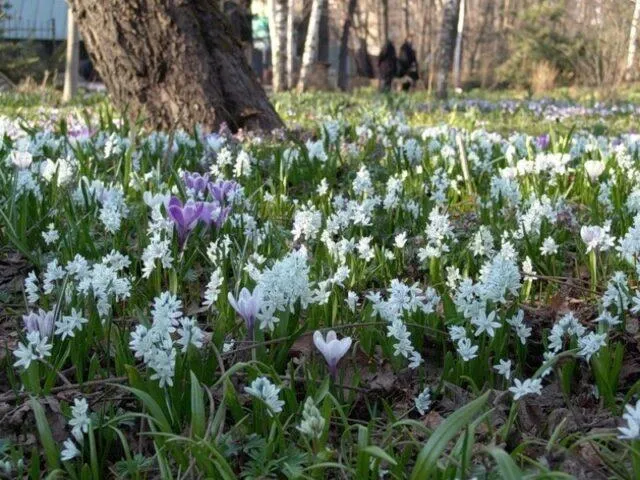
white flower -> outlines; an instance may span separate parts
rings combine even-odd
[[[70,316],[62,316],[55,324],[56,327],[55,334],[61,336],[63,341],[67,337],[75,337],[75,330],[82,330],[82,325],[89,322],[87,319],[81,316],[81,312],[77,311],[73,308]]]
[[[38,360],[38,355],[34,351],[30,343],[24,344],[19,342],[16,349],[13,353],[18,360],[12,365],[17,368],[23,367],[25,370],[29,368],[31,362]]]
[[[494,365],[493,367],[500,375],[504,376],[507,380],[510,379],[511,374],[511,370],[512,364],[511,360],[504,360],[500,359],[498,364]]]
[[[355,292],[351,291],[348,291],[347,296],[346,300],[345,298],[345,303],[347,304],[349,309],[354,313],[358,304],[358,296]]]
[[[324,196],[328,191],[328,184],[326,178],[323,178],[320,183],[316,189],[316,193],[320,196]]]
[[[26,340],[27,340],[26,344],[19,343],[17,348],[13,353],[18,359],[14,364],[15,367],[22,367],[26,369],[30,366],[31,362],[43,359],[50,356],[53,345],[47,342],[48,338],[46,337],[42,338],[39,331],[32,331],[27,333]]]
[[[427,387],[415,398],[414,402],[417,410],[419,411],[420,415],[424,415],[431,407],[431,395],[429,387]]]
[[[32,163],[33,159],[32,154],[26,151],[12,150],[9,156],[11,163],[20,169],[27,169]]]
[[[55,226],[52,222],[48,225],[48,229],[46,232],[42,232],[42,236],[44,240],[46,245],[50,245],[58,241],[60,237],[58,232],[55,228]]]
[[[81,453],[76,446],[72,439],[69,438],[63,442],[64,449],[61,452],[61,461],[68,461],[80,455]]]
[[[477,352],[479,348],[477,345],[472,345],[471,340],[467,338],[463,338],[458,341],[457,350],[460,356],[462,357],[463,361],[467,362],[477,357]]]
[[[321,437],[324,431],[325,421],[315,404],[312,397],[307,397],[304,406],[302,416],[302,420],[300,424],[297,428],[300,432],[312,439]]]
[[[87,412],[89,407],[85,398],[81,398],[74,399],[74,404],[71,408],[72,418],[69,423],[72,427],[72,433],[76,439],[80,441],[83,437],[82,433],[88,433],[91,422]]]
[[[514,394],[514,400],[517,400],[529,394],[534,394],[541,395],[541,391],[542,387],[541,385],[542,379],[527,379],[523,382],[518,379],[514,379],[514,386],[510,387],[508,390]]]
[[[403,249],[406,244],[407,240],[407,233],[405,232],[401,232],[394,237],[394,246],[399,249]]]
[[[597,334],[593,332],[589,332],[589,333],[585,335],[578,339],[578,346],[581,350],[577,354],[583,357],[588,361],[590,360],[591,356],[598,352],[600,348],[606,345],[606,341],[607,333]]]
[[[292,231],[294,242],[303,236],[307,242],[316,238],[322,226],[322,214],[314,205],[310,203],[296,212],[294,218],[294,223]]]
[[[543,242],[542,246],[540,247],[540,251],[543,256],[553,255],[557,253],[558,253],[558,246],[555,241],[552,237],[547,237]]]
[[[593,250],[598,250],[605,251],[614,245],[615,239],[616,238],[609,235],[609,228],[606,224],[605,227],[595,226],[582,226],[580,232],[581,237],[583,241],[587,246],[586,252],[588,253]]]
[[[218,267],[211,275],[210,280],[205,289],[203,307],[211,308],[216,302],[220,293],[221,287],[224,280],[221,268]]]
[[[27,296],[27,300],[29,304],[35,304],[39,299],[39,293],[38,280],[35,274],[35,272],[31,271],[25,280],[24,286],[25,288],[25,292]]]
[[[245,387],[245,392],[254,397],[263,401],[268,408],[268,411],[270,415],[276,414],[281,412],[285,402],[279,399],[278,394],[279,396],[280,389],[273,384],[265,377],[258,377],[253,381],[249,387]]]
[[[616,326],[622,323],[622,322],[617,315],[615,316],[611,314],[608,310],[603,310],[602,312],[596,319],[597,322],[607,327],[611,327]]]
[[[326,340],[320,331],[315,331],[313,337],[314,344],[324,357],[327,363],[331,375],[335,378],[337,372],[336,368],[339,361],[347,352],[351,346],[352,342],[351,337],[346,337],[340,340],[337,339],[337,335],[335,331],[332,330],[326,333]]]
[[[186,317],[180,320],[180,326],[177,330],[177,332],[180,337],[176,342],[183,347],[181,350],[184,354],[188,349],[189,345],[193,345],[197,349],[202,348],[204,335],[194,319]]]
[[[472,317],[471,322],[477,328],[475,332],[475,336],[479,336],[481,333],[486,332],[492,339],[495,334],[495,329],[500,328],[501,324],[494,320],[496,316],[496,312],[492,311],[488,316],[485,311],[481,310],[477,316]]]
[[[531,259],[528,255],[523,262],[522,264],[522,268],[523,272],[525,275],[525,279],[530,280],[535,280],[537,272],[534,271]]]
[[[586,160],[584,164],[585,171],[591,182],[595,182],[602,173],[604,172],[605,166],[604,162],[595,160]]]
[[[618,438],[630,440],[640,440],[640,399],[636,403],[635,407],[631,404],[625,405],[625,412],[622,417],[627,422],[627,426],[618,428],[621,434]]]

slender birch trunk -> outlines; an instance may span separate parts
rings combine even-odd
[[[79,81],[79,33],[73,15],[71,8],[68,8],[67,17],[67,34],[66,57],[66,62],[62,102],[68,102],[76,95]]]
[[[630,29],[628,50],[626,63],[625,74],[626,79],[630,80],[633,78],[637,39],[638,20],[640,19],[640,0],[635,0],[635,6]]]
[[[286,90],[287,84],[287,40],[286,36],[287,16],[287,0],[269,0],[269,9],[270,31],[273,78],[272,84],[274,92]]]
[[[459,16],[458,21],[454,55],[453,75],[454,77],[454,88],[460,88],[461,72],[462,48],[462,43],[465,20],[465,0],[460,0]]]
[[[286,51],[287,59],[287,87],[292,90],[295,86],[295,65],[296,61],[295,38],[295,0],[288,0],[287,17],[286,43],[287,45]]]
[[[308,89],[311,73],[313,69],[313,64],[317,61],[320,20],[321,18],[323,4],[327,0],[313,0],[307,32],[299,80],[297,88],[300,93]]]

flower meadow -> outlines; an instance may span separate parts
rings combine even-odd
[[[0,471],[8,478],[286,478],[290,479],[637,478],[640,473],[640,369],[638,362],[640,295],[640,134],[605,136],[569,128],[534,135],[437,125],[408,124],[406,111],[396,105],[355,121],[338,105],[330,116],[310,113],[313,129],[268,134],[193,131],[149,132],[102,109],[51,113],[47,119],[0,118],[1,329],[3,373],[0,377]]]

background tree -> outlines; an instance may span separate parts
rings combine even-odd
[[[640,18],[640,0],[635,0],[634,10],[630,28],[629,40],[626,64],[625,73],[626,79],[629,80],[633,78],[633,71],[635,60],[638,22]]]
[[[448,79],[451,69],[455,46],[459,11],[460,7],[460,0],[446,0],[445,7],[443,13],[439,39],[438,59],[437,63],[436,90],[436,96],[441,99],[445,99],[447,96]]]
[[[357,0],[349,0],[346,17],[343,26],[340,47],[338,65],[338,88],[344,91],[348,89],[348,65],[349,35],[355,12],[357,5]]]
[[[271,43],[271,52],[273,76],[272,85],[275,92],[286,90],[287,86],[287,28],[288,6],[287,0],[269,0],[269,27]]]
[[[287,11],[286,40],[287,70],[287,87],[292,90],[295,86],[295,71],[297,55],[295,37],[296,30],[295,29],[295,0],[288,0]]]
[[[67,27],[66,62],[62,102],[69,102],[77,93],[79,78],[79,37],[76,24],[70,7],[67,13]]]
[[[241,128],[269,130],[284,126],[246,61],[240,41],[233,35],[231,25],[220,9],[217,0],[164,1],[148,0],[68,0],[90,55],[114,102],[121,107],[127,107],[132,116],[143,114],[148,125],[158,128],[192,127],[198,123],[209,129],[217,129],[224,121],[233,129]]]
[[[299,81],[297,89],[301,92],[307,90],[309,85],[313,64],[317,61],[318,47],[318,42],[320,22],[322,13],[323,5],[326,0],[313,0],[307,29],[307,33],[305,42]]]

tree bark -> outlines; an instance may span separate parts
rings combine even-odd
[[[627,58],[625,72],[625,76],[627,80],[631,80],[633,77],[633,66],[634,68],[636,50],[638,22],[640,18],[640,0],[635,0],[635,6],[630,29],[628,50],[627,53]]]
[[[455,44],[454,57],[453,70],[454,84],[455,88],[459,88],[461,80],[462,45],[465,17],[465,0],[460,0],[459,15],[457,25],[457,32]]]
[[[329,1],[325,0],[322,5],[319,28],[318,39],[318,46],[317,61],[324,63],[329,63],[329,54],[330,34],[329,23],[330,25],[329,10]]]
[[[357,4],[357,0],[349,0],[346,18],[344,22],[340,45],[338,72],[338,78],[337,82],[340,89],[344,91],[348,90],[348,74],[347,70],[348,66],[349,36],[350,31]]]
[[[66,61],[64,83],[62,101],[66,103],[70,101],[77,93],[79,77],[79,37],[77,27],[73,17],[72,11],[68,7],[67,18],[67,34],[66,57]]]
[[[190,129],[198,123],[206,129],[217,130],[224,121],[232,129],[260,129],[269,130],[284,126],[247,63],[240,42],[232,35],[232,27],[220,9],[217,0],[90,0],[68,0],[91,57],[113,100],[119,107],[126,107],[132,118],[141,115],[152,128],[172,129],[178,127]]]
[[[318,41],[320,21],[323,5],[326,0],[313,0],[311,7],[311,11],[309,21],[305,43],[301,69],[298,85],[298,91],[302,92],[308,89],[311,74],[313,66],[317,59],[318,47]]]
[[[295,23],[295,0],[288,0],[287,17],[287,29],[286,34],[287,52],[286,50],[287,58],[287,87],[292,90],[295,86],[295,66],[296,62]]]
[[[384,45],[389,39],[389,5],[388,0],[382,0],[381,4],[382,6],[382,40],[381,45]]]
[[[452,64],[455,46],[460,0],[446,0],[444,8],[440,33],[438,55],[438,69],[436,77],[436,96],[440,99],[446,99],[447,95],[448,79]]]
[[[272,84],[274,92],[285,91],[287,86],[287,29],[287,0],[269,0],[269,24],[271,43],[271,52],[273,72],[273,77]]]

